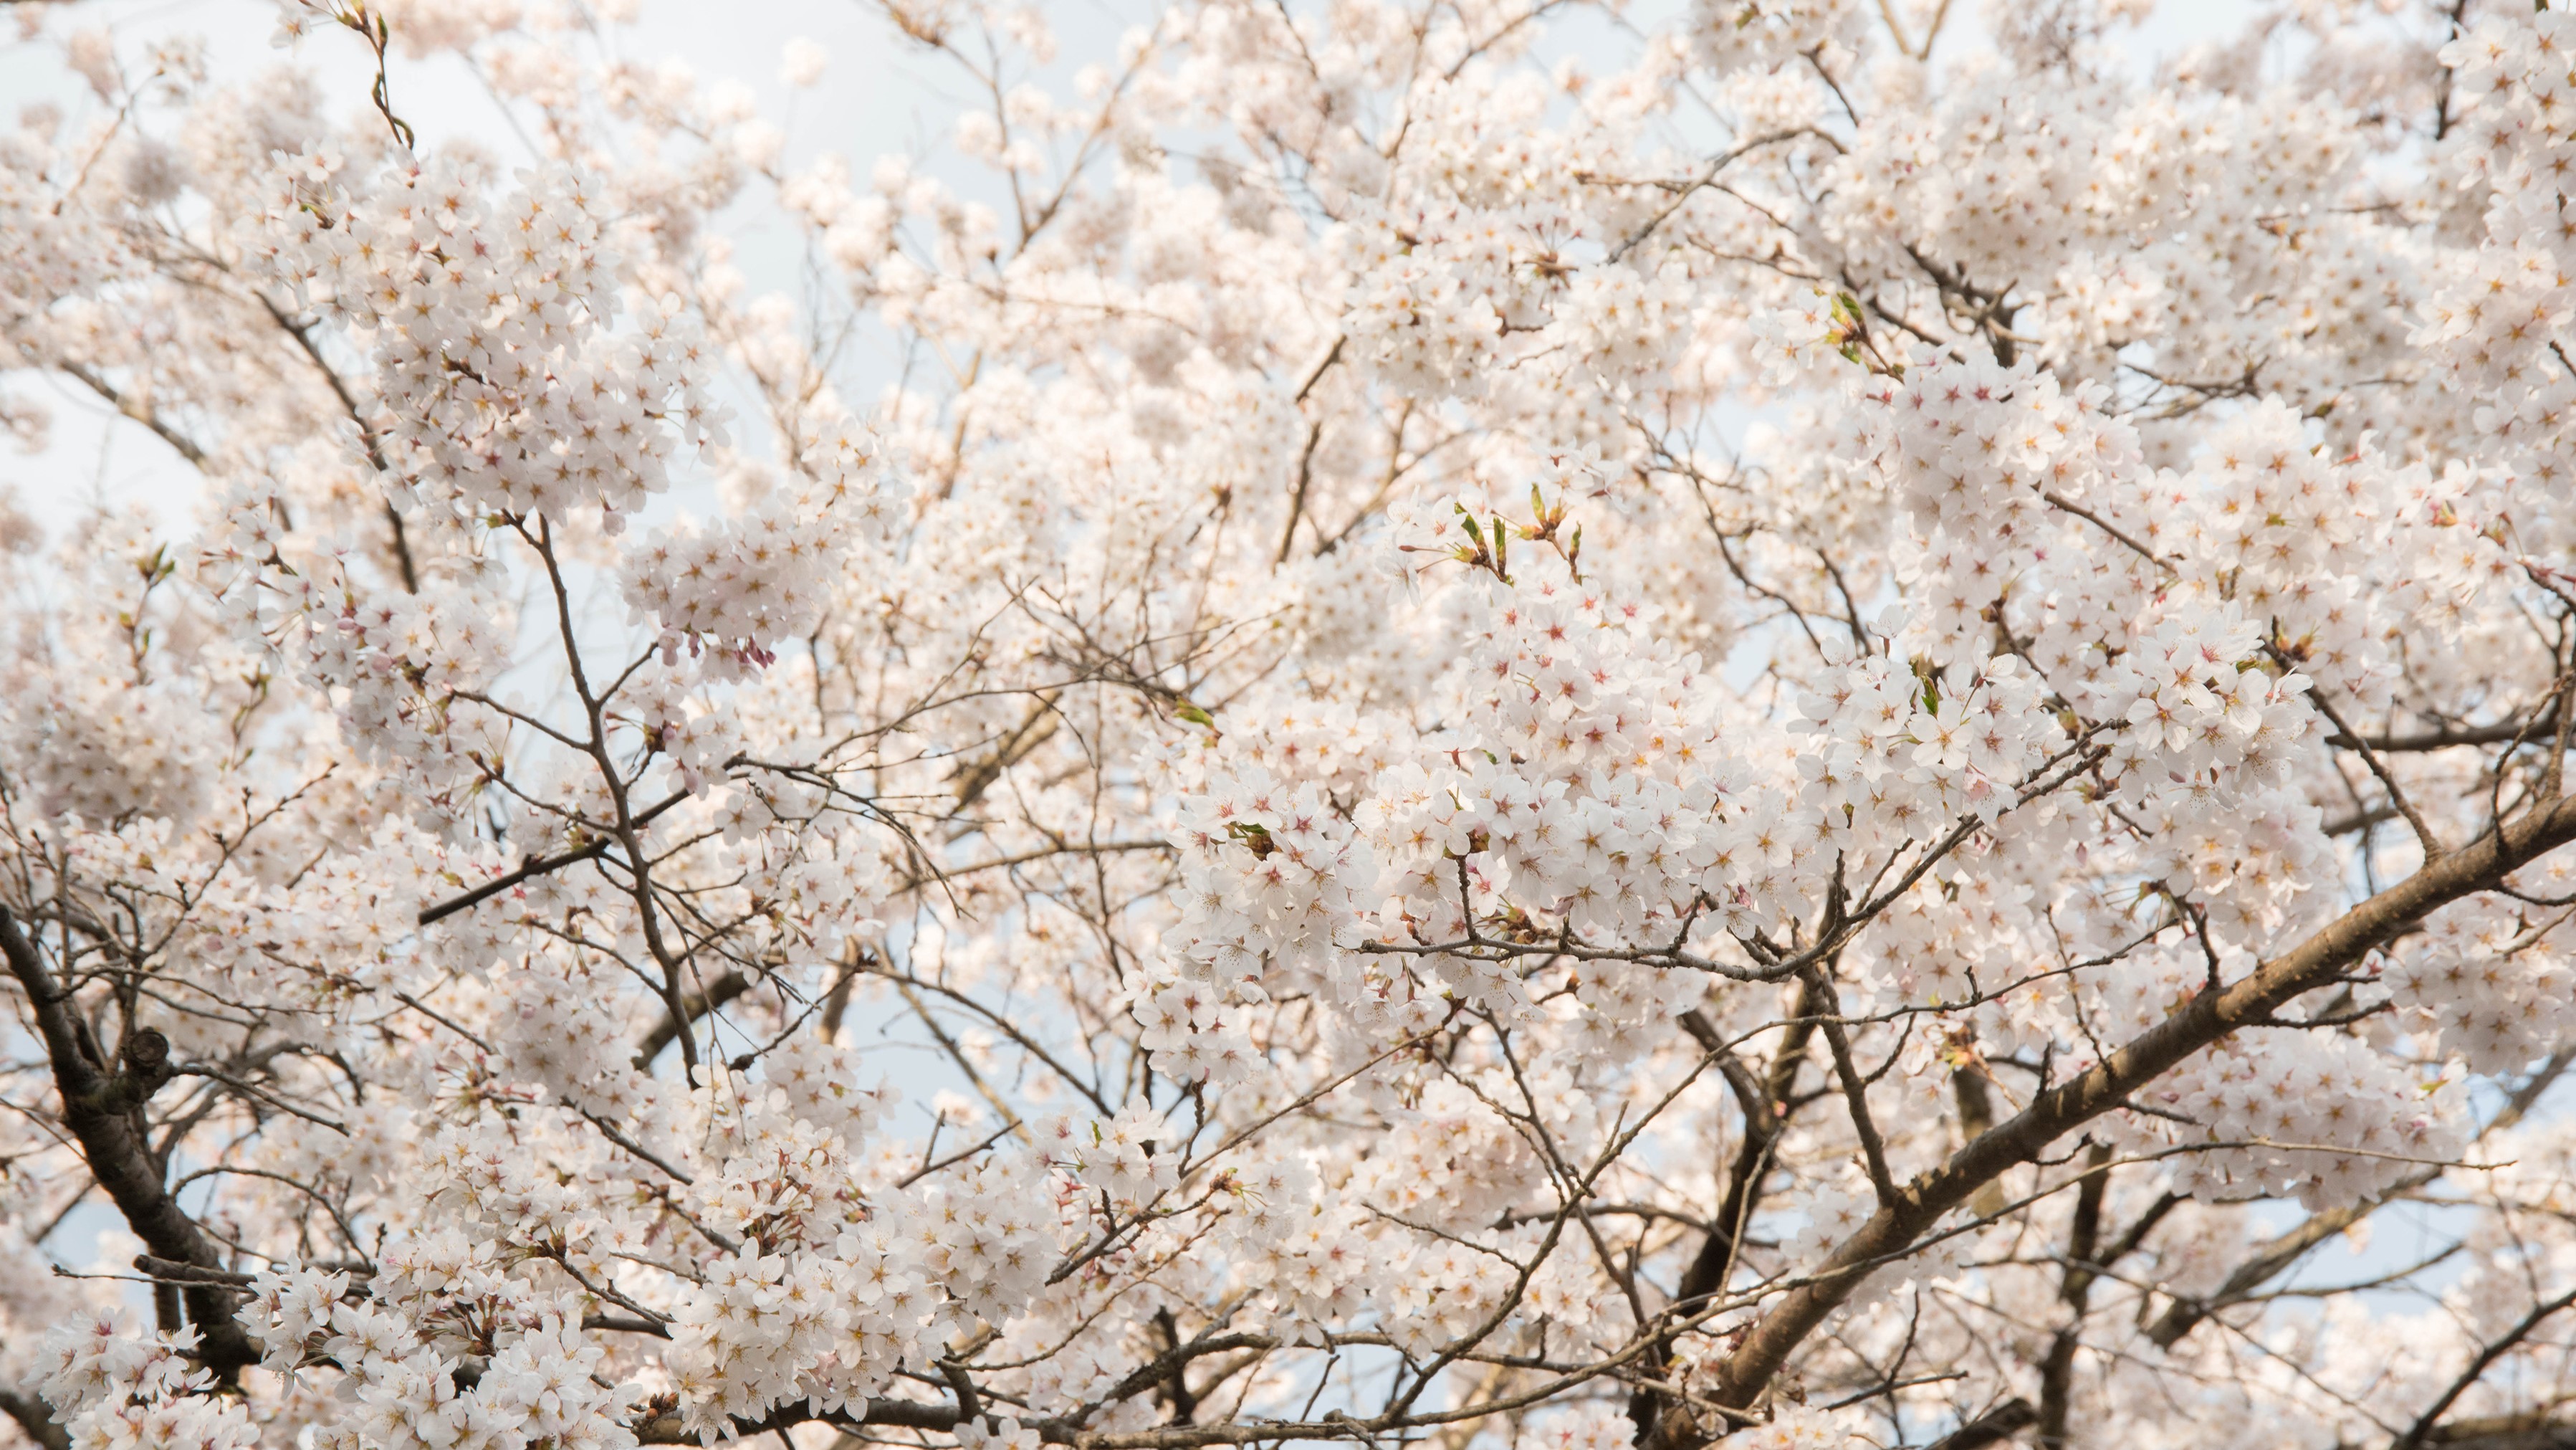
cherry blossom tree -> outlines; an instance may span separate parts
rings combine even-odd
[[[0,145],[0,416],[30,449],[69,397],[168,461],[171,509],[0,510],[11,597],[0,669],[0,1437],[55,1449],[596,1450],[770,1436],[794,1450],[1222,1447],[2557,1446],[2576,1437],[2576,1119],[2552,1092],[2576,1047],[2576,827],[2576,15],[2521,0],[2296,0],[2150,64],[2133,0],[1705,0],[1657,14],[1549,0],[1160,0],[1129,29],[981,0],[877,0],[888,55],[965,99],[936,157],[871,159],[790,148],[785,91],[867,77],[800,43],[766,91],[640,55],[615,0],[286,0],[275,66],[242,70],[73,4],[10,7],[86,92],[21,109]],[[423,140],[427,57],[480,78],[511,119],[511,144]],[[754,214],[802,247],[802,297],[758,292],[734,247]]]

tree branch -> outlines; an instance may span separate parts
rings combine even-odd
[[[2576,1289],[2539,1304],[2503,1335],[2484,1346],[2468,1367],[2394,1444],[2394,1450],[2413,1450],[2422,1446],[2452,1404],[2481,1378],[2494,1362],[2528,1337],[2546,1319],[2576,1303]]]
[[[1814,1279],[1787,1292],[1748,1332],[1719,1369],[1720,1402],[1733,1407],[1747,1407],[1769,1386],[1793,1352],[1879,1265],[1904,1255],[1915,1240],[1987,1182],[2035,1158],[2062,1135],[2125,1103],[2132,1094],[2189,1057],[2240,1028],[2265,1023],[2285,1003],[2331,981],[2400,928],[2454,899],[2498,884],[2509,872],[2576,837],[2576,799],[2561,796],[2457,849],[2352,909],[2293,949],[2228,986],[2201,994],[2076,1078],[2042,1093],[2019,1115],[1967,1144],[1941,1165],[1902,1187],[1897,1205],[1879,1211],[1834,1252]]]
[[[54,1418],[49,1407],[36,1396],[0,1389],[0,1413],[4,1413],[33,1441],[45,1450],[70,1450],[70,1437],[67,1429]]]
[[[2237,1303],[2328,1238],[2344,1231],[2399,1195],[2428,1184],[2442,1176],[2442,1169],[2426,1168],[2395,1181],[2376,1201],[2317,1211],[2295,1227],[2261,1246],[2212,1293],[2202,1298],[2176,1298],[2146,1333],[2159,1348],[2170,1349],[2216,1310]],[[2512,1126],[2576,1059],[2576,1049],[2562,1049],[2531,1075],[2505,1106],[2480,1132],[2481,1136]]]
[[[5,907],[0,907],[0,951],[25,993],[62,1099],[64,1125],[78,1143],[94,1178],[153,1256],[209,1271],[225,1268],[217,1246],[177,1204],[166,1186],[164,1168],[150,1148],[142,1117],[143,1102],[169,1077],[166,1039],[159,1042],[158,1060],[135,1050],[161,1035],[148,1029],[131,1034],[116,1063],[108,1061],[71,1007],[71,993],[58,989],[38,950]],[[200,1358],[225,1377],[259,1360],[259,1351],[233,1317],[235,1294],[214,1284],[190,1285],[181,1292],[189,1318],[201,1331]]]
[[[752,986],[752,980],[737,969],[729,969],[701,991],[683,996],[692,1012],[685,1022],[665,1011],[664,1015],[639,1043],[632,1062],[640,1070],[645,1069],[682,1031],[687,1030],[700,1017],[713,1013],[738,998]]]

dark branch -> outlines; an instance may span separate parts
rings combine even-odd
[[[34,1396],[0,1389],[0,1413],[5,1413],[29,1438],[45,1450],[69,1450],[70,1438],[67,1429],[54,1418],[48,1406]]]
[[[687,1021],[674,1017],[667,1011],[639,1043],[633,1061],[638,1070],[645,1069],[683,1031],[688,1030],[695,1021],[724,1007],[748,991],[753,984],[752,979],[737,970],[729,969],[698,993],[684,993],[684,1004],[691,1009]]]
[[[0,952],[25,993],[63,1104],[63,1125],[78,1143],[95,1179],[154,1257],[214,1272],[226,1267],[216,1245],[178,1205],[166,1186],[164,1169],[150,1146],[142,1111],[145,1102],[170,1076],[167,1041],[150,1029],[133,1032],[111,1062],[72,1007],[70,993],[57,987],[38,950],[5,907],[0,907]],[[190,1285],[181,1292],[189,1320],[201,1330],[200,1356],[209,1367],[226,1376],[259,1361],[260,1353],[234,1318],[235,1293],[211,1283]]]
[[[2033,1159],[2063,1135],[2126,1102],[2131,1095],[2186,1059],[2242,1027],[2261,1025],[2292,999],[2333,981],[2395,932],[2449,901],[2494,886],[2513,870],[2576,837],[2576,800],[2561,796],[2457,849],[2352,909],[2293,949],[2231,985],[2201,994],[2082,1074],[2041,1094],[2016,1117],[1970,1142],[1939,1167],[1918,1176],[1900,1190],[1898,1204],[1880,1211],[1840,1246],[1811,1281],[1787,1292],[1749,1331],[1720,1369],[1721,1402],[1738,1408],[1750,1405],[1767,1389],[1795,1349],[1882,1264],[1903,1256],[1921,1236],[1986,1183]]]

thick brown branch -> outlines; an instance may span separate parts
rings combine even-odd
[[[2027,1400],[2013,1398],[1978,1417],[1964,1423],[1951,1433],[1932,1443],[1926,1450],[1979,1450],[2006,1442],[2037,1421],[2037,1413]]]
[[[135,1034],[114,1062],[107,1059],[72,1006],[69,992],[58,989],[38,950],[5,907],[0,907],[0,951],[23,990],[49,1059],[63,1106],[63,1125],[78,1143],[96,1181],[153,1256],[207,1271],[225,1267],[216,1245],[178,1205],[168,1190],[162,1165],[150,1146],[141,1115],[142,1104],[168,1076],[167,1042],[160,1041],[156,1061],[132,1049],[161,1035],[146,1029]],[[202,1331],[200,1354],[207,1365],[225,1376],[259,1360],[259,1352],[233,1317],[234,1293],[207,1283],[187,1287],[182,1294],[190,1321]]]
[[[758,1422],[737,1418],[732,1422],[735,1435],[742,1438],[820,1421],[848,1428],[864,1425],[945,1431],[955,1429],[961,1414],[953,1405],[895,1400],[869,1400],[862,1414],[843,1412],[827,1414],[803,1400],[782,1406]],[[685,1428],[676,1410],[652,1416],[631,1426],[640,1445],[694,1445],[700,1443],[697,1432]]]
[[[1759,1201],[1762,1181],[1770,1171],[1773,1151],[1784,1124],[1785,1107],[1808,1049],[1818,1012],[1811,988],[1802,988],[1799,1006],[1766,1073],[1758,1078],[1729,1047],[1713,1023],[1698,1009],[1682,1014],[1680,1024],[1705,1050],[1717,1054],[1720,1071],[1735,1096],[1744,1122],[1744,1135],[1729,1171],[1724,1195],[1697,1252],[1680,1279],[1669,1314],[1677,1319],[1698,1313],[1724,1288],[1737,1262],[1739,1236]],[[1629,1413],[1639,1432],[1638,1443],[1653,1450],[1690,1436],[1690,1418],[1655,1389],[1639,1389],[1631,1398]],[[1670,1357],[1670,1335],[1654,1344],[1647,1357],[1648,1367],[1660,1370]]]
[[[60,365],[64,372],[82,383],[125,416],[140,423],[159,437],[189,463],[202,469],[208,464],[206,454],[200,446],[136,395],[120,390],[94,369],[81,363],[65,363]]]
[[[2097,1146],[2090,1155],[2087,1172],[2080,1185],[2072,1219],[2060,1296],[2070,1312],[2067,1323],[2056,1332],[2042,1367],[2041,1402],[2038,1408],[2036,1443],[2045,1450],[2061,1450],[2069,1443],[2067,1433],[2072,1395],[2074,1363],[2095,1271],[2103,1203],[2109,1175],[2107,1150]]]
[[[1721,1402],[1738,1407],[1752,1404],[1821,1322],[1853,1293],[1872,1269],[1902,1256],[1947,1213],[1965,1203],[1977,1188],[2032,1160],[2063,1135],[2116,1107],[2171,1068],[2242,1027],[2264,1024],[2285,1003],[2332,981],[2399,929],[2452,900],[2497,885],[2509,872],[2576,837],[2576,799],[2560,797],[2475,840],[2358,905],[2290,951],[2219,991],[2206,991],[2087,1071],[2039,1095],[2022,1113],[1964,1146],[1945,1163],[1904,1185],[1895,1206],[1879,1211],[1832,1254],[1814,1278],[1789,1292],[1755,1324],[1720,1369]]]
[[[957,802],[952,815],[964,814],[1006,771],[1053,736],[1060,723],[1054,707],[1059,691],[1041,693],[1018,726],[1001,739],[985,758],[961,766],[956,777]]]
[[[2483,726],[2445,727],[2425,731],[2357,736],[2340,730],[2324,737],[2326,745],[2339,749],[2368,749],[2382,753],[2421,753],[2458,747],[2506,743],[2522,739],[2541,741],[2555,728],[2556,710],[2552,709],[2536,720],[2507,721]]]
[[[2444,1447],[2448,1450],[2576,1450],[2576,1422],[2559,1421],[2542,1412],[2525,1414],[2471,1418],[2437,1426],[2420,1441],[2423,1445]]]
[[[2535,1306],[2525,1317],[2503,1335],[2483,1346],[2468,1367],[2394,1444],[2394,1450],[2415,1450],[2426,1443],[2452,1404],[2479,1380],[2494,1363],[2528,1338],[2546,1320],[2576,1303],[2576,1289]]]
[[[69,1450],[70,1438],[67,1429],[54,1418],[48,1406],[34,1395],[0,1389],[0,1414],[6,1414],[27,1437],[45,1450]]]
[[[739,971],[729,969],[698,993],[684,995],[684,1002],[692,1010],[687,1022],[666,1013],[639,1043],[633,1061],[638,1070],[645,1069],[683,1031],[688,1029],[699,1018],[715,1012],[739,997],[751,987],[752,980]]]

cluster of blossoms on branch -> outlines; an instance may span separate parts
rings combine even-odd
[[[1655,1450],[2246,1444],[2504,1449],[2567,1440],[2576,1313],[2576,849],[2576,15],[2519,0],[2267,4],[2233,32],[2138,63],[2144,0],[1705,0],[1664,15],[1566,0],[1168,0],[1061,54],[1050,13],[974,0],[880,0],[889,49],[968,101],[936,157],[847,157],[771,91],[641,58],[631,3],[281,0],[277,63],[232,73],[195,42],[68,4],[18,6],[19,45],[77,79],[0,133],[0,422],[42,469],[148,454],[163,508],[0,501],[0,1106],[0,1441],[63,1450],[594,1450],[777,1437],[794,1450],[1162,1450],[1298,1442]],[[434,73],[479,81],[494,124],[426,110]],[[845,74],[796,41],[782,88]]]

